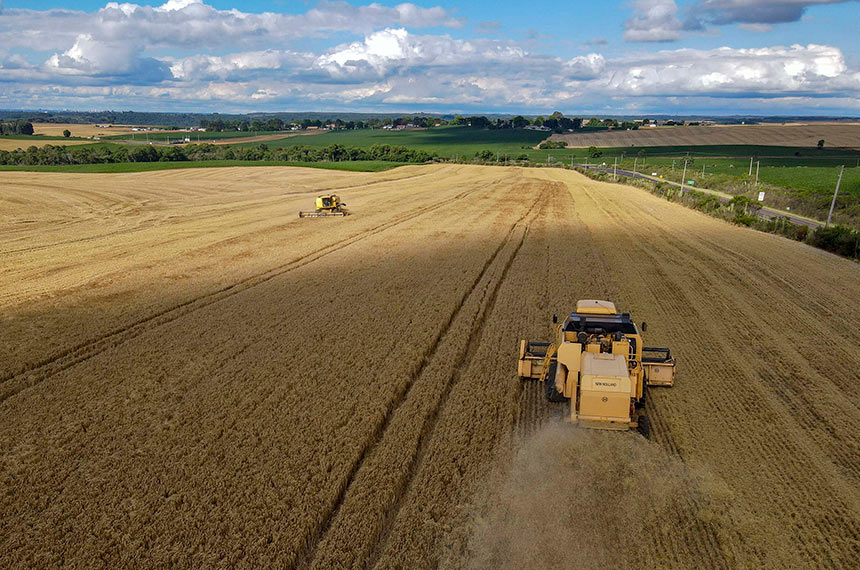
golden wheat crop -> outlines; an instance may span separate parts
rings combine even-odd
[[[107,127],[101,127],[96,124],[51,123],[33,123],[35,134],[49,136],[63,136],[63,132],[68,129],[71,133],[71,136],[88,138],[94,136],[107,136],[125,134],[129,134],[134,132],[131,126],[125,125],[114,125]]]
[[[633,188],[591,181],[565,170],[423,165],[367,174],[285,168],[209,169],[114,175],[6,174],[0,182],[0,347],[0,529],[0,565],[6,567],[105,566],[120,567],[454,568],[643,566],[650,567],[855,567],[860,560],[859,355],[860,273],[856,264],[791,241],[731,226]],[[633,434],[570,433],[533,383],[522,387],[515,375],[517,340],[548,337],[550,317],[589,297],[611,298],[649,325],[649,344],[672,346],[680,361],[677,387],[652,393],[648,403],[656,437],[650,443]],[[298,219],[295,215],[323,191],[339,192],[355,215],[337,219]]]
[[[34,134],[55,137],[62,137],[65,130],[69,130],[72,137],[79,137],[88,139],[92,137],[108,136],[133,133],[131,127],[123,126],[116,126],[108,128],[99,127],[93,124],[34,123]],[[93,141],[68,139],[52,140],[42,140],[38,138],[29,139],[25,137],[20,139],[0,139],[0,150],[12,151],[18,149],[26,149],[31,146],[41,147],[47,145],[56,145],[67,146],[85,144],[89,144]]]

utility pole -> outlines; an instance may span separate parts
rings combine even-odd
[[[614,165],[613,169],[613,173],[614,181],[617,181],[617,157],[615,157]]]
[[[638,157],[637,159],[635,156],[634,160],[634,164],[633,173],[636,174],[637,166]]]
[[[752,175],[753,157],[750,157],[750,164],[748,176],[751,177]]]
[[[675,160],[673,160],[672,167],[672,173],[676,172],[675,171]]]
[[[587,172],[588,168],[588,157],[586,154],[585,161],[585,169]]]
[[[834,194],[830,208],[827,220],[825,226],[825,228],[829,226],[837,197],[842,178],[844,171],[844,165],[842,165]]]
[[[759,179],[760,161],[756,161],[756,171],[755,186],[758,186]]]
[[[685,158],[684,163],[684,168],[682,176],[681,185],[681,192],[683,193],[684,189],[684,185],[686,177],[687,164],[687,160]]]
[[[703,163],[702,174],[703,179],[705,175],[705,164]]]

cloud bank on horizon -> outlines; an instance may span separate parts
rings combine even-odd
[[[804,42],[803,25],[817,9],[840,10],[860,23],[857,0],[697,0],[678,5],[675,0],[633,0],[605,8],[624,16],[614,26],[591,29],[574,15],[551,33],[538,30],[518,32],[514,21],[496,18],[477,21],[443,5],[320,2],[307,11],[295,13],[216,8],[200,0],[171,0],[159,5],[110,2],[95,10],[17,8],[0,0],[0,109],[104,109],[242,111],[313,110],[476,112],[533,112],[656,113],[860,114],[860,66],[839,42]],[[791,26],[796,39],[768,44],[763,41],[783,26]]]

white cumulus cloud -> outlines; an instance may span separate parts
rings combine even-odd
[[[378,4],[354,5],[344,2],[321,2],[303,14],[251,13],[236,9],[219,10],[200,0],[170,0],[156,7],[129,3],[110,2],[95,12],[59,9],[42,11],[21,9],[7,10],[0,14],[0,44],[6,48],[24,48],[37,51],[55,50],[45,65],[63,74],[126,72],[148,64],[145,54],[149,51],[169,49],[204,50],[234,48],[269,48],[309,37],[318,37],[339,33],[367,33],[386,26],[433,27],[438,26],[459,27],[463,23],[442,7],[425,8],[409,3],[389,7]]]
[[[634,14],[625,23],[625,30],[624,37],[627,42],[662,42],[680,39],[680,32],[683,26],[678,16],[678,8],[674,0],[636,0],[633,2]]]
[[[768,113],[782,106],[790,113],[798,105],[852,109],[860,107],[860,70],[838,47],[812,44],[753,48],[679,49],[610,56],[599,52],[602,42],[592,42],[589,53],[564,58],[536,49],[533,44],[501,39],[452,37],[446,34],[417,32],[408,22],[421,22],[421,26],[459,25],[447,10],[407,4],[388,6],[324,2],[300,15],[264,15],[216,9],[199,0],[164,0],[156,7],[127,3],[110,3],[97,12],[5,10],[0,17],[0,107],[62,107],[117,108],[117,99],[130,108],[170,108],[232,110],[317,108],[382,110],[396,104],[418,110],[472,109],[476,111],[560,109],[564,111],[637,109],[652,103],[666,111],[698,101],[718,101],[733,113],[741,105],[759,105]],[[674,1],[638,0],[634,22],[628,22],[626,32],[633,41],[665,41],[681,33],[683,27]],[[340,44],[294,40],[298,37],[317,38],[334,33]],[[27,62],[24,47],[43,55]]]
[[[808,96],[832,96],[847,92],[860,93],[860,73],[849,70],[843,54],[835,47],[810,44],[751,49],[735,49],[726,47],[710,50],[683,49],[658,52],[652,55],[620,59],[610,63],[610,71],[605,80],[599,81],[607,91],[629,95],[682,96],[697,95],[720,96],[776,97],[802,94]]]

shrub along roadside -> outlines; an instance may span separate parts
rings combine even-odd
[[[736,196],[728,202],[722,202],[714,195],[694,190],[681,191],[678,187],[662,182],[618,176],[617,183],[643,188],[670,201],[675,202],[736,224],[787,237],[851,259],[860,260],[860,231],[841,225],[821,227],[811,231],[809,227],[793,223],[785,216],[776,217],[771,219],[762,219],[757,216],[759,208],[756,202],[743,196]],[[612,176],[604,171],[588,171],[578,168],[576,170],[593,179],[612,183]]]

